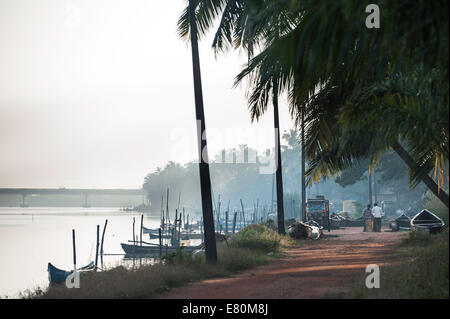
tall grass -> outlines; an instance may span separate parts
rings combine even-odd
[[[358,287],[352,291],[352,297],[357,298],[376,298],[413,299],[420,298],[435,299],[439,298],[449,299],[449,234],[447,229],[439,234],[433,235],[416,232],[411,232],[408,237],[402,240],[396,252],[401,260],[400,264],[380,268],[380,288],[366,289],[363,281],[358,283]]]
[[[257,266],[269,261],[272,257],[268,256],[268,253],[281,254],[283,244],[293,245],[293,242],[288,240],[262,225],[251,225],[234,235],[225,243],[217,244],[218,262],[214,264],[205,263],[204,253],[194,256],[179,251],[169,255],[160,263],[152,265],[147,265],[132,269],[127,269],[123,267],[117,267],[108,271],[86,274],[81,278],[80,289],[68,289],[63,285],[54,285],[45,290],[37,289],[33,291],[27,291],[22,294],[23,298],[122,298],[153,298],[166,291],[190,282],[217,277],[228,276],[235,272]]]

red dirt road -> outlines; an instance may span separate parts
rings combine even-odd
[[[287,250],[284,257],[275,260],[267,264],[224,278],[212,279],[190,284],[186,286],[174,289],[162,296],[162,298],[185,299],[237,299],[241,298],[268,299],[332,298],[351,289],[356,282],[365,275],[365,267],[369,264],[385,265],[393,262],[395,258],[393,251],[396,244],[406,233],[402,232],[391,232],[385,229],[378,233],[362,233],[362,227],[351,227],[343,229],[335,230],[329,233],[325,232],[325,238],[315,241],[308,241],[301,247]]]

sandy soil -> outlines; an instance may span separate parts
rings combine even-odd
[[[274,298],[279,299],[316,298],[333,298],[349,290],[359,280],[365,275],[365,267],[369,264],[376,264],[382,266],[396,261],[393,251],[395,244],[407,233],[403,232],[392,232],[384,228],[378,233],[362,233],[362,227],[350,227],[325,233],[325,238],[315,241],[307,241],[302,247],[287,250],[285,256],[267,264],[237,274],[230,277],[207,280],[195,283],[169,291],[161,298],[188,299],[219,299],[246,298],[265,299]]]

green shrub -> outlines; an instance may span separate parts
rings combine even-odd
[[[231,237],[229,243],[231,247],[244,248],[268,253],[269,252],[278,252],[281,246],[281,242],[282,238],[273,230],[261,224],[252,224],[241,230],[237,233]]]

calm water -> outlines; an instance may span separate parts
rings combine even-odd
[[[27,289],[48,286],[47,262],[50,262],[60,269],[73,269],[72,244],[72,229],[76,230],[77,260],[77,266],[85,265],[95,258],[96,225],[100,225],[100,237],[102,232],[105,220],[108,219],[108,224],[105,235],[104,248],[104,254],[123,254],[120,243],[132,239],[132,229],[133,217],[136,217],[136,235],[139,229],[141,214],[129,212],[122,212],[117,208],[31,208],[0,208],[0,296],[17,297],[18,293]],[[121,264],[128,266],[132,261],[126,261],[123,256],[104,256],[104,267],[111,267]],[[144,216],[144,226],[151,228],[159,227],[159,213],[151,214],[147,212]],[[150,241],[145,233],[142,240]]]

